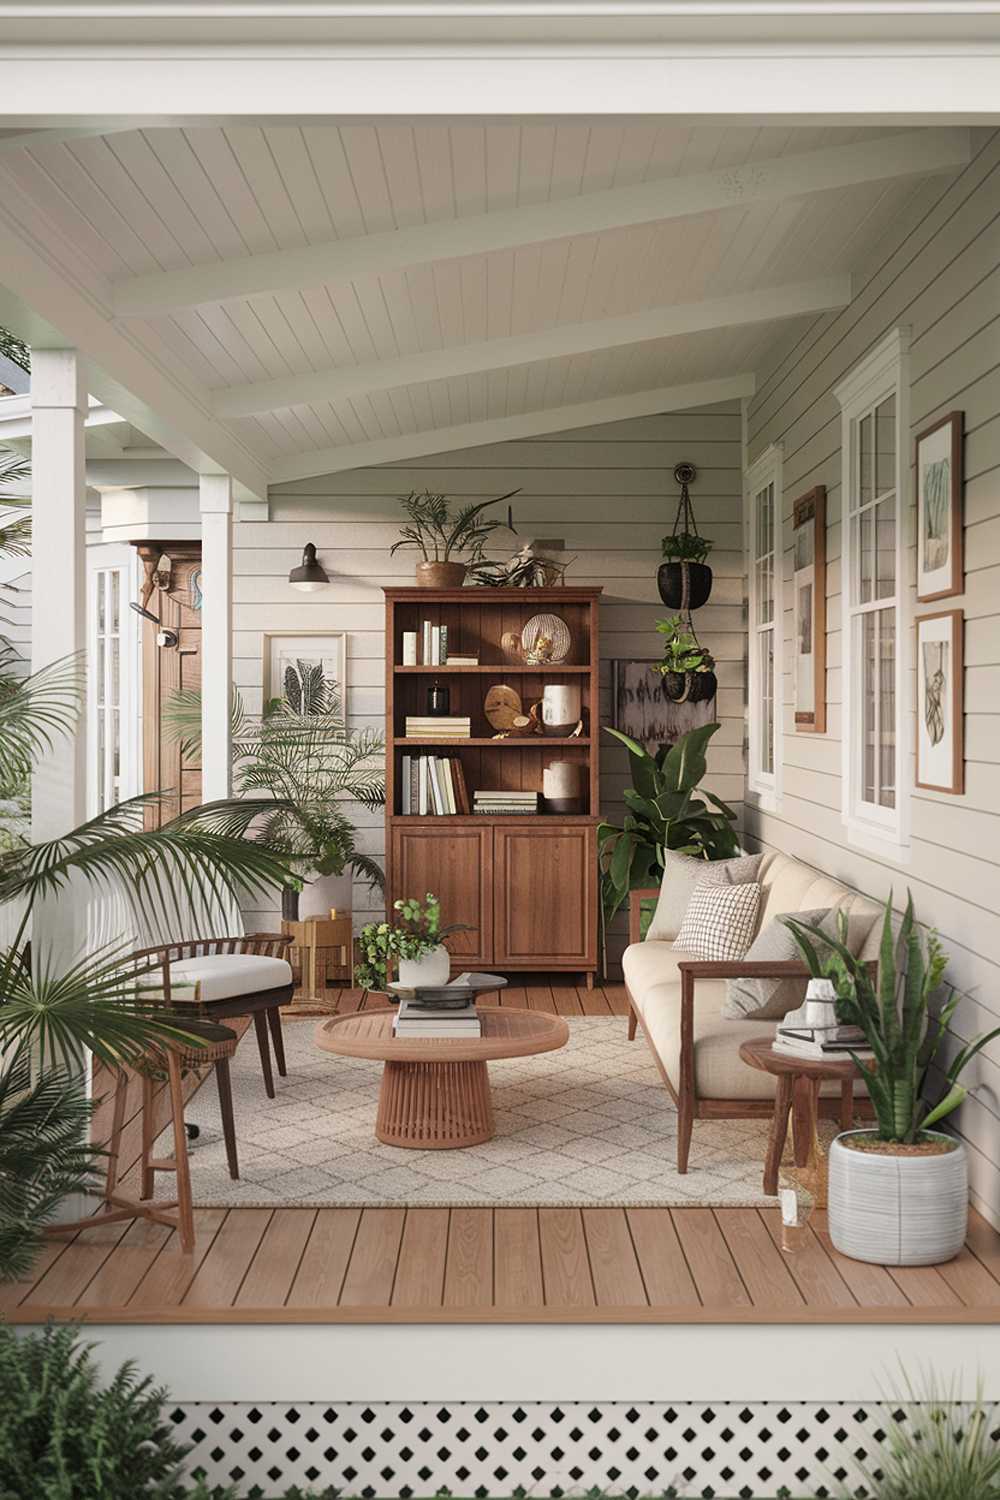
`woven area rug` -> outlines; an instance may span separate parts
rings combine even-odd
[[[682,1177],[675,1168],[676,1114],[644,1040],[627,1041],[624,1018],[572,1018],[569,1045],[552,1053],[490,1064],[497,1135],[489,1142],[465,1149],[423,1152],[378,1144],[373,1133],[382,1064],[321,1053],[314,1045],[314,1019],[288,1020],[284,1027],[288,1077],[276,1080],[277,1099],[265,1098],[253,1033],[242,1040],[232,1066],[241,1180],[232,1183],[226,1167],[215,1083],[211,1076],[188,1104],[185,1118],[202,1129],[191,1155],[194,1201],[199,1206],[664,1205],[753,1206],[767,1202],[760,1183],[768,1127],[761,1121],[696,1121],[690,1171]]]

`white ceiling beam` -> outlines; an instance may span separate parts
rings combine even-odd
[[[673,412],[752,396],[756,387],[754,374],[739,375],[637,392],[404,435],[289,455],[272,465],[272,484],[450,451],[667,412]]]
[[[246,296],[348,282],[357,277],[458,256],[486,253],[545,241],[676,218],[758,202],[767,202],[886,179],[951,171],[967,163],[970,153],[969,131],[960,128],[911,131],[848,146],[834,147],[684,177],[664,179],[454,220],[441,221],[332,242],[124,278],[113,283],[114,311],[118,317],[152,317],[190,306],[238,299]]]
[[[399,357],[221,389],[213,397],[214,414],[223,418],[240,417],[315,402],[336,401],[376,391],[395,389],[411,384],[514,367],[534,361],[612,349],[648,341],[823,312],[845,307],[851,300],[851,279],[847,275],[747,292],[693,303],[656,307],[624,316],[554,326],[532,333],[425,351]]]

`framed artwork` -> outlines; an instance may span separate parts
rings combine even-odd
[[[798,499],[793,505],[794,721],[797,732],[826,733],[826,489],[821,484]]]
[[[950,610],[918,617],[916,624],[917,709],[916,786],[956,795],[964,792],[964,657],[963,646],[964,616],[962,610]]]
[[[706,701],[677,703],[667,700],[661,690],[659,675],[651,670],[661,658],[644,659],[612,659],[612,725],[642,744],[651,753],[664,744],[672,745],[684,734],[697,727],[714,722],[716,701],[714,696]]]
[[[335,631],[264,633],[262,640],[263,678],[263,704],[276,697],[299,698],[308,713],[310,672],[320,668],[323,681],[338,683],[342,715],[347,716],[347,638],[345,632]]]
[[[917,600],[927,602],[960,594],[964,591],[963,535],[963,412],[954,411],[918,435],[915,442],[917,501]]]

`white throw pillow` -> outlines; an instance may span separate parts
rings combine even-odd
[[[701,959],[716,961],[731,961],[743,958],[754,939],[761,900],[761,886],[757,881],[737,885],[698,884],[692,895],[675,946]]]
[[[727,860],[711,861],[666,850],[664,875],[655,911],[646,934],[646,940],[674,941],[681,928],[692,894],[699,884],[723,886],[729,884],[737,885],[755,880],[763,854],[742,855]]]

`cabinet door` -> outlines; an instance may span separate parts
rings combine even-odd
[[[495,892],[494,962],[500,967],[507,963],[523,967],[564,967],[593,968],[596,964],[596,849],[594,825],[495,827],[494,836]]]
[[[456,933],[447,940],[447,947],[463,967],[493,961],[492,830],[489,826],[460,828],[395,826],[392,832],[391,886],[390,901],[410,896],[422,899],[427,892],[433,892],[441,902],[443,926],[462,921],[475,930]]]

